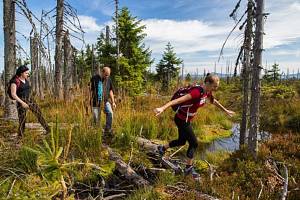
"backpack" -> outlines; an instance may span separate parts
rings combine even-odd
[[[6,92],[10,99],[11,98],[13,100],[15,99],[12,97],[11,90],[11,83],[12,85],[14,78],[16,80],[15,84],[16,82],[16,89],[17,91],[21,83],[20,79],[16,77],[13,77],[9,82],[7,86],[7,91]]]
[[[101,80],[98,82],[97,89],[97,93],[98,97],[97,95],[98,101],[100,100],[101,102],[103,98],[103,84]]]
[[[179,98],[189,93],[192,89],[196,88],[200,90],[200,92],[201,96],[204,92],[203,88],[201,86],[197,85],[195,86],[193,86],[183,87],[177,90],[173,95],[171,99],[172,100]],[[177,112],[178,111],[180,107],[190,107],[194,104],[188,105],[186,105],[185,102],[180,104],[174,105],[172,107],[173,111]],[[197,99],[193,102],[193,103],[197,102]]]

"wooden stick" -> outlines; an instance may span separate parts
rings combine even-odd
[[[169,160],[171,158],[185,147],[183,146],[182,146],[172,154],[169,156]]]
[[[261,180],[260,181],[261,185],[261,189],[257,198],[257,200],[259,200],[261,196],[263,189],[264,186]]]
[[[15,181],[13,181],[9,191],[6,198],[8,198],[10,195],[13,189],[14,185],[16,181],[16,179],[13,180]]]
[[[160,172],[164,172],[167,170],[163,168],[149,168],[148,170],[151,172],[155,174]]]

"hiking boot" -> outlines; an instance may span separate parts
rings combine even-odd
[[[158,153],[161,157],[164,156],[164,155],[166,151],[163,145],[159,145],[157,148],[157,151]]]
[[[196,172],[194,166],[189,166],[191,167],[186,167],[184,170],[184,174],[185,176],[192,175],[193,179],[198,180],[200,180],[200,176],[199,173]]]
[[[113,129],[107,130],[103,129],[102,132],[103,130],[102,136],[102,140],[104,144],[110,144],[112,141],[114,136],[112,130]]]

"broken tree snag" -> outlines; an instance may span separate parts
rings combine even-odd
[[[212,165],[206,160],[204,160],[208,165],[209,167],[210,181],[213,181],[213,175],[215,174],[216,170],[215,168],[217,167]]]
[[[137,142],[141,148],[145,149],[147,151],[152,153],[156,153],[157,151],[158,145],[153,143],[149,140],[144,138],[138,137],[137,138]]]
[[[133,182],[135,185],[140,186],[144,186],[149,185],[149,182],[135,172],[131,167],[126,164],[118,154],[111,149],[112,148],[107,147],[107,148],[109,155],[110,160],[114,161],[116,165],[116,169],[123,175],[125,176],[125,178]]]

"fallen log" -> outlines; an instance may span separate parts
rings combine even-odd
[[[155,144],[149,140],[146,139],[141,137],[138,137],[137,140],[137,142],[141,148],[145,150],[149,153],[156,155],[158,154],[157,150],[158,144]],[[174,164],[176,163],[169,157],[169,158],[165,156],[161,158],[160,161],[162,165],[163,166],[168,169],[172,169],[176,174],[178,174],[182,172],[182,170],[178,164]]]
[[[161,161],[162,165],[167,168],[171,169],[176,173],[174,174],[178,174],[182,173],[182,171],[181,167],[177,164],[175,164],[170,160],[164,157],[161,159]]]
[[[139,175],[127,164],[123,161],[120,155],[113,151],[110,147],[106,147],[108,151],[110,160],[114,161],[115,162],[117,171],[118,171],[123,175],[124,175],[127,180],[131,181],[137,186],[146,186],[150,184],[149,182]]]
[[[155,144],[149,140],[141,137],[137,137],[137,142],[140,147],[148,152],[156,154],[154,153],[157,153],[157,149],[159,145],[157,144]]]
[[[43,130],[43,128],[41,124],[39,123],[25,123],[25,128],[32,129]],[[67,129],[73,126],[74,127],[76,127],[81,126],[77,123],[71,123],[73,124],[65,123],[57,123],[58,128],[61,129]],[[56,123],[50,122],[47,124],[51,127],[54,127],[55,129]]]
[[[143,149],[147,151],[149,153],[156,155],[158,154],[157,149],[159,145],[154,143],[149,140],[144,138],[138,137],[137,140],[138,145]],[[166,168],[171,169],[177,174],[181,173],[182,171],[182,170],[179,165],[175,164],[173,160],[165,156],[160,159],[161,164]]]

